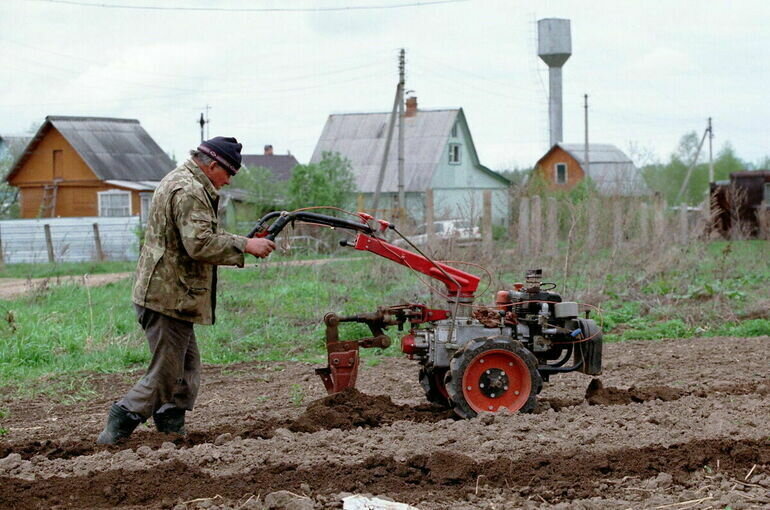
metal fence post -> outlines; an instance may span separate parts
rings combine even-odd
[[[55,262],[54,252],[51,233],[50,224],[44,224],[44,230],[46,242],[47,251],[48,255],[48,260],[51,264]]]
[[[520,253],[525,255],[529,253],[529,197],[521,197],[519,204],[518,233],[517,237],[518,241],[518,248]]]

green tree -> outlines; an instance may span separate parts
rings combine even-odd
[[[511,170],[498,170],[497,172],[508,179],[514,187],[522,186],[530,178],[533,173],[534,168],[519,168],[517,167]]]
[[[660,193],[672,205],[676,202],[685,202],[692,205],[702,202],[708,193],[709,185],[709,167],[707,159],[707,152],[702,148],[698,158],[698,162],[691,171],[688,183],[681,197],[677,197],[695,156],[700,139],[695,131],[683,135],[676,151],[671,154],[668,163],[664,164],[657,163],[648,165],[642,168],[642,173],[648,185],[651,189]],[[723,180],[729,178],[729,174],[747,168],[747,164],[738,157],[730,143],[726,142],[718,153],[714,161],[714,180]]]
[[[281,201],[286,187],[285,183],[278,182],[273,174],[269,169],[262,167],[244,167],[231,180],[230,184],[231,188],[237,188],[248,192],[254,202],[273,205]]]
[[[230,190],[245,192],[246,196],[240,198],[236,207],[236,221],[250,221],[261,216],[267,212],[285,207],[286,183],[278,181],[269,169],[262,167],[243,167],[230,181]]]
[[[350,204],[355,188],[355,180],[350,161],[337,153],[324,152],[320,162],[306,165],[299,165],[294,168],[288,187],[289,208],[294,209],[312,206],[320,206],[345,207]]]

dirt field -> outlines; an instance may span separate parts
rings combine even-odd
[[[417,366],[408,360],[392,359],[373,367],[362,367],[357,393],[325,400],[322,385],[309,365],[296,363],[250,364],[206,368],[199,406],[189,416],[187,437],[163,436],[143,425],[128,442],[111,448],[93,444],[109,405],[141,374],[92,375],[99,397],[67,407],[44,399],[0,402],[9,412],[0,425],[7,430],[0,447],[0,508],[266,508],[342,508],[341,497],[354,493],[385,497],[424,509],[583,508],[730,509],[770,507],[770,338],[709,338],[605,345],[605,372],[598,382],[579,374],[555,376],[545,385],[535,414],[485,415],[466,421],[455,420],[450,413],[426,405],[417,381]]]

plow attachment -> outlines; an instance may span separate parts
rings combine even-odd
[[[326,326],[326,340],[328,367],[315,369],[316,374],[320,376],[326,389],[329,394],[337,393],[349,388],[354,388],[356,383],[359,361],[359,348],[387,348],[391,342],[390,338],[382,331],[384,327],[393,323],[387,320],[385,310],[378,310],[377,312],[361,314],[353,316],[342,317],[330,312],[323,318]],[[372,332],[372,336],[355,340],[340,341],[338,326],[344,322],[366,323]]]

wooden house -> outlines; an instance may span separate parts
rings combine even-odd
[[[20,218],[103,216],[145,216],[148,210],[152,194],[157,184],[174,166],[173,162],[140,125],[138,120],[113,118],[48,116],[11,169],[5,180],[20,190]]]
[[[422,110],[417,108],[417,98],[407,98],[404,119],[404,174],[405,208],[408,215],[417,222],[424,221],[425,191],[429,189],[433,191],[435,218],[463,218],[475,220],[481,216],[483,191],[491,190],[493,198],[493,221],[499,224],[508,221],[508,179],[481,164],[462,108],[455,109]],[[373,113],[334,114],[329,116],[310,161],[317,164],[326,152],[339,153],[351,162],[360,198],[359,207],[370,210],[377,186],[386,145],[387,132],[391,113]],[[397,207],[398,185],[398,123],[396,121],[381,187],[380,207],[391,210]]]
[[[651,194],[639,171],[628,156],[615,146],[608,144],[589,144],[587,158],[584,144],[575,144],[557,143],[538,160],[535,166],[535,173],[551,191],[569,191],[588,176],[593,182],[600,194],[607,196],[641,196]]]

